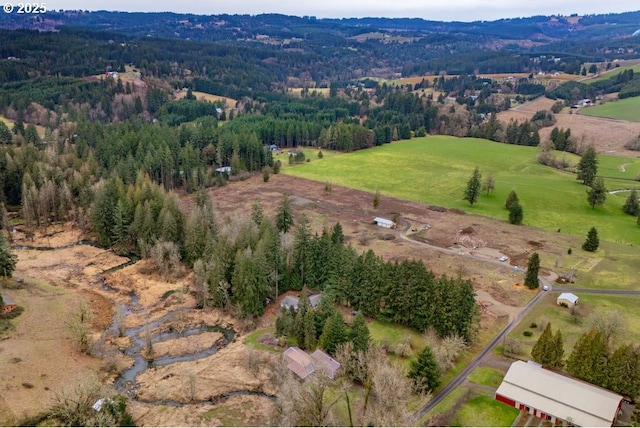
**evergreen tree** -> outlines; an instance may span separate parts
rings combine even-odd
[[[527,270],[524,283],[529,289],[534,289],[539,287],[539,281],[538,277],[540,265],[540,261],[538,253],[534,252],[528,260]]]
[[[288,195],[284,194],[280,204],[277,210],[276,217],[276,226],[279,232],[287,233],[293,225],[294,221],[289,199]]]
[[[495,181],[493,175],[494,174],[489,173],[486,177],[484,182],[482,186],[482,191],[483,191],[488,195],[495,190]]]
[[[554,337],[553,350],[553,357],[549,365],[556,369],[562,369],[564,365],[564,343],[561,331],[559,328]]]
[[[304,345],[303,349],[313,350],[316,346],[317,342],[313,311],[306,311],[303,317]]]
[[[347,342],[347,334],[345,324],[342,315],[339,311],[336,311],[326,322],[320,339],[319,346],[331,355],[335,355],[336,349],[339,344]]]
[[[638,200],[638,196],[637,191],[633,189],[628,197],[625,202],[623,207],[623,211],[628,214],[634,216],[638,216],[640,213],[640,204]]]
[[[467,186],[464,193],[463,200],[468,201],[472,205],[476,202],[479,196],[481,188],[481,174],[477,166],[475,168],[472,175],[468,181]]]
[[[344,243],[344,234],[343,229],[340,223],[338,222],[333,226],[331,236],[331,241],[335,244],[343,245]]]
[[[0,144],[4,145],[9,144],[12,142],[12,134],[10,130],[4,121],[0,120]]]
[[[3,233],[0,233],[0,275],[7,278],[11,278],[17,262],[17,256],[12,253],[8,242]]]
[[[411,360],[408,375],[413,381],[416,389],[421,392],[427,392],[432,391],[440,385],[440,370],[435,356],[430,347],[427,346],[418,353],[417,360]]]
[[[376,191],[373,198],[372,203],[374,209],[377,209],[379,205],[380,201],[380,193],[377,189]]]
[[[554,337],[551,328],[551,323],[548,322],[543,332],[532,348],[531,355],[534,361],[549,367],[553,361],[555,354],[553,349],[555,344]]]
[[[574,346],[573,350],[566,362],[566,369],[570,374],[593,384],[600,386],[606,385],[606,379],[608,375],[607,368],[608,358],[609,356],[606,341],[603,334],[592,328],[589,332],[582,334]]]
[[[608,361],[608,368],[607,383],[604,387],[620,394],[630,397],[636,397],[640,395],[640,348],[629,344],[623,344],[611,355]]]
[[[582,249],[586,251],[595,252],[599,247],[599,239],[597,229],[593,226],[589,231],[587,235],[586,241],[582,244]]]
[[[262,223],[264,217],[264,213],[261,205],[259,201],[255,201],[252,206],[251,214],[251,218],[254,223],[259,227]]]
[[[604,181],[602,177],[597,177],[593,182],[590,188],[591,189],[587,189],[587,200],[590,206],[594,209],[596,205],[600,206],[603,205],[606,200],[607,194],[607,190],[605,186]]]
[[[593,146],[589,146],[584,153],[581,158],[577,166],[577,179],[582,181],[584,185],[591,186],[593,183],[597,174],[597,169],[598,161],[597,156],[595,150]]]
[[[354,351],[364,351],[368,350],[370,338],[370,333],[368,328],[366,324],[366,320],[362,314],[362,312],[358,312],[351,325],[349,332],[349,340],[353,343],[353,347]]]
[[[512,224],[518,225],[522,224],[523,218],[523,209],[521,205],[517,202],[515,202],[510,205],[509,212],[509,222]]]
[[[506,200],[505,205],[506,209],[509,210],[511,209],[512,205],[517,204],[519,204],[519,199],[515,191],[516,190],[511,190]]]

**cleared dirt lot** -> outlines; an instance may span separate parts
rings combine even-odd
[[[624,145],[640,135],[640,123],[580,115],[578,109],[571,109],[565,108],[562,112],[555,115],[557,121],[554,126],[541,129],[540,134],[542,140],[549,139],[553,127],[571,129],[571,134],[578,144],[588,145],[593,144],[597,152],[613,154],[620,156],[639,157],[640,153],[625,149]],[[544,110],[550,110],[555,101],[545,97],[541,97],[531,102],[526,103],[513,109],[498,113],[498,119],[506,125],[512,119],[517,120],[521,123],[525,120],[530,120],[537,111]]]

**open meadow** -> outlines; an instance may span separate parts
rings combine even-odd
[[[530,358],[531,349],[540,336],[546,323],[550,323],[554,332],[560,328],[564,341],[565,358],[569,356],[579,336],[589,330],[591,314],[596,311],[603,313],[614,311],[621,313],[625,321],[625,331],[620,339],[620,343],[640,343],[640,315],[637,310],[640,305],[640,297],[625,295],[599,295],[576,292],[579,298],[579,314],[575,317],[568,308],[557,305],[556,300],[560,292],[551,292],[532,310],[527,314],[519,324],[508,336],[521,342],[522,346],[520,354],[525,358]],[[528,337],[524,335],[525,331],[533,333]]]
[[[325,158],[282,170],[286,174],[331,183],[419,202],[463,210],[467,212],[507,220],[504,203],[509,192],[515,190],[524,209],[524,224],[583,237],[592,226],[597,227],[601,239],[630,244],[640,244],[640,231],[634,218],[623,213],[624,196],[609,195],[604,206],[592,209],[586,201],[586,188],[575,179],[575,174],[557,170],[538,164],[536,160],[537,152],[535,148],[501,144],[479,139],[433,136],[394,143],[366,150]],[[633,180],[640,171],[640,160],[627,158],[600,156],[601,174],[611,178],[604,179],[608,189],[640,188],[640,184]],[[476,165],[485,176],[493,174],[496,190],[488,195],[483,194],[472,207],[462,199],[466,184]]]
[[[627,121],[640,122],[640,97],[625,98],[627,99],[618,100],[595,106],[584,108],[580,110],[580,114],[589,116],[602,117]]]

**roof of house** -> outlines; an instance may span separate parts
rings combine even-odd
[[[310,305],[314,308],[316,308],[319,304],[320,302],[322,297],[321,294],[316,294],[309,297]]]
[[[328,371],[328,375],[332,380],[337,370],[341,367],[340,363],[327,354],[317,348],[311,355],[315,362],[324,366]]]
[[[299,298],[292,296],[285,296],[281,301],[280,306],[287,308],[293,307],[297,312],[299,302]],[[321,294],[316,294],[309,297],[309,302],[312,308],[316,308],[319,304],[321,300]]]
[[[578,301],[579,297],[572,293],[563,293],[558,296],[558,300],[566,300],[570,302],[575,304]]]
[[[297,310],[298,303],[299,299],[297,297],[293,296],[285,296],[281,301],[280,306],[286,308],[288,308],[292,307]]]
[[[623,397],[607,390],[595,386],[522,361],[515,361],[510,367],[496,393],[500,395],[520,402],[563,420],[568,421],[577,426],[610,426],[615,419],[618,408]]]
[[[378,217],[375,217],[373,221],[374,223],[381,224],[387,224],[392,225],[395,223],[391,220]]]
[[[15,301],[9,296],[5,294],[2,294],[1,297],[2,297],[2,301],[4,306],[15,305],[17,305]]]
[[[312,358],[308,354],[297,347],[290,347],[284,352],[284,356],[288,363],[287,367],[302,379],[304,379],[312,373],[315,369]]]

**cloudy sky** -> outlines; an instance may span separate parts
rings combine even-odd
[[[49,0],[45,2],[49,9],[117,10],[122,11],[168,11],[209,15],[222,13],[242,14],[279,13],[299,16],[310,15],[320,18],[331,17],[417,17],[434,20],[455,21],[491,20],[502,18],[557,14],[568,15],[573,13],[584,14],[621,12],[640,10],[640,5],[637,0],[506,0],[364,0],[175,0]]]

